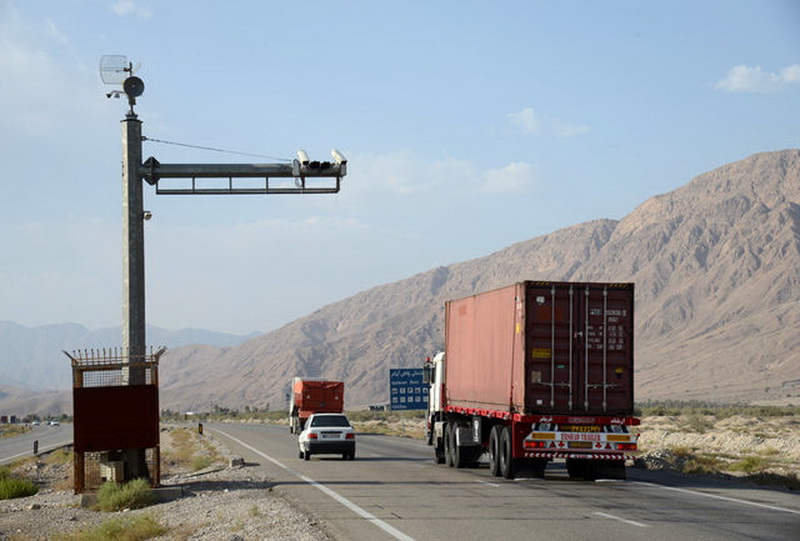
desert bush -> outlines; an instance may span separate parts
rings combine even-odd
[[[36,494],[38,491],[38,486],[33,482],[8,476],[0,480],[0,500],[10,499],[30,496]]]
[[[74,459],[73,452],[64,447],[61,447],[47,454],[43,461],[47,464],[71,464]]]
[[[199,455],[193,457],[191,461],[191,465],[192,471],[196,472],[203,469],[207,468],[213,464],[215,460],[211,457],[206,455]]]
[[[173,428],[169,430],[171,442],[169,450],[162,453],[162,458],[167,464],[196,471],[206,468],[217,462],[223,462],[223,458],[209,440],[196,432],[185,428]]]
[[[684,473],[708,475],[715,474],[720,471],[721,461],[716,457],[708,455],[694,455],[683,461],[679,469]]]
[[[141,515],[137,516],[128,516],[115,518],[92,528],[53,536],[54,541],[142,541],[159,537],[167,533],[168,529],[159,523],[157,519],[150,515]]]
[[[768,461],[761,457],[753,456],[746,456],[730,465],[728,469],[732,471],[742,472],[750,474],[762,471],[769,465]]]
[[[681,424],[681,428],[686,431],[703,434],[708,430],[712,429],[715,424],[704,415],[696,413],[692,413],[684,418]]]
[[[147,479],[134,479],[134,480],[121,484],[109,481],[103,484],[98,491],[97,496],[98,506],[101,511],[119,511],[125,509],[132,509],[145,507],[154,503],[154,496],[151,491]]]

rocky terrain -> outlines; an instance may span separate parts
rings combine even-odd
[[[148,515],[167,528],[167,533],[157,538],[165,540],[231,541],[244,540],[299,540],[312,541],[333,539],[332,535],[296,502],[288,501],[281,492],[273,489],[269,480],[257,467],[245,465],[229,465],[234,457],[209,435],[205,441],[211,441],[222,459],[206,469],[196,472],[172,465],[163,475],[162,486],[182,488],[183,497],[145,508],[108,513],[81,506],[81,496],[73,494],[71,482],[71,463],[48,464],[45,455],[39,461],[28,461],[15,468],[15,473],[30,478],[42,487],[39,493],[29,497],[0,501],[0,540],[19,541],[47,540],[72,532],[89,530],[109,521]],[[170,431],[162,431],[162,454],[169,456],[171,442]]]

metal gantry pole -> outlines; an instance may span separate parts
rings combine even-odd
[[[141,122],[131,111],[122,122],[123,163],[122,167],[123,199],[123,349],[132,361],[144,361],[146,352],[145,327],[145,280],[143,187],[140,166],[142,162],[142,147]],[[145,384],[145,370],[139,367],[131,367],[126,375],[126,384]]]
[[[123,161],[122,166],[123,202],[123,355],[127,354],[128,363],[122,369],[123,385],[147,385],[145,363],[146,348],[144,230],[143,187],[140,166],[142,162],[142,146],[141,123],[131,109],[122,122]],[[146,461],[146,449],[134,448],[122,449],[123,475],[125,480],[150,477]]]

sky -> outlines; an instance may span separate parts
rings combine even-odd
[[[800,147],[800,2],[795,0],[507,1],[378,1],[0,0],[0,319],[29,327],[72,322],[96,329],[122,324],[122,121],[128,108],[126,100],[105,97],[118,87],[104,85],[98,73],[101,55],[125,55],[146,86],[135,107],[144,133],[143,155],[165,163],[286,163],[302,148],[314,159],[327,160],[335,147],[348,157],[348,172],[337,195],[157,196],[153,187],[144,185],[144,207],[154,215],[145,225],[147,323],[172,330],[198,328],[239,334],[270,331],[326,305],[433,268],[485,256],[510,245],[596,218],[621,219],[650,197],[677,189],[701,173],[760,152]]]

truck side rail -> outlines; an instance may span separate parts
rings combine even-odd
[[[642,422],[638,418],[626,416],[562,415],[528,415],[517,413],[513,413],[496,410],[491,410],[461,406],[447,405],[444,410],[449,413],[454,413],[501,419],[502,420],[523,423],[548,423],[582,425],[611,425],[638,426]]]

